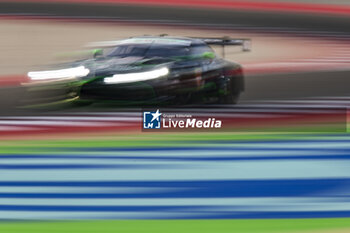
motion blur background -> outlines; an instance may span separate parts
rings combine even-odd
[[[0,0],[0,138],[0,232],[128,232],[350,232],[350,138],[347,132],[347,111],[350,101],[350,2],[345,0],[280,0],[276,1],[194,0],[129,0],[24,0],[4,1]],[[91,105],[39,110],[13,109],[22,93],[22,87],[28,80],[25,73],[49,65],[76,59],[74,51],[82,50],[88,42],[113,40],[142,35],[159,35],[164,33],[175,36],[190,36],[252,38],[252,51],[244,54],[235,48],[226,48],[226,58],[242,64],[246,78],[246,89],[238,105],[206,105],[161,109],[176,113],[186,113],[201,117],[214,117],[223,119],[224,129],[215,131],[141,132],[142,109]],[[220,54],[220,48],[213,48]]]

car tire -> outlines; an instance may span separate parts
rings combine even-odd
[[[231,78],[223,78],[224,82],[219,86],[218,94],[219,93],[218,99],[218,103],[221,104],[237,104],[238,100],[239,100],[240,94],[241,92],[235,88],[234,82],[233,82]]]
[[[225,95],[220,96],[219,99],[219,103],[222,104],[237,104],[237,103],[239,99],[240,93],[236,93],[230,92]]]

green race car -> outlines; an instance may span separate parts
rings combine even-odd
[[[68,64],[64,64],[62,68],[45,71],[36,71],[27,73],[32,83],[26,86],[29,94],[42,98],[49,102],[52,101],[72,99],[76,101],[97,102],[111,102],[131,104],[143,104],[164,103],[173,104],[208,103],[235,104],[244,88],[244,80],[242,67],[238,64],[218,57],[209,45],[241,45],[246,52],[250,49],[250,40],[246,39],[169,37],[165,36],[143,36],[117,41],[101,42],[94,45],[101,48],[93,51],[93,58],[73,62]]]

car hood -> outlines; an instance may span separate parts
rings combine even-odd
[[[108,57],[103,57],[101,58],[92,59],[76,62],[71,66],[84,66],[90,70],[90,75],[97,76],[103,76],[116,74],[120,73],[139,72],[146,70],[152,69],[153,67],[165,64],[171,65],[172,61],[168,59],[155,58],[149,59],[142,57],[125,57],[121,58],[115,57],[110,58]]]

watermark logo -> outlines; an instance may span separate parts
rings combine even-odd
[[[143,112],[143,128],[146,129],[160,129],[161,127],[161,117],[162,113],[159,112],[159,108],[157,111],[153,112]]]
[[[191,114],[185,113],[171,113],[167,112],[162,114],[159,109],[155,111],[143,111],[143,129],[162,129],[166,130],[167,129],[217,129],[222,127],[222,121],[210,116],[211,115],[205,116],[201,115],[196,117]]]

